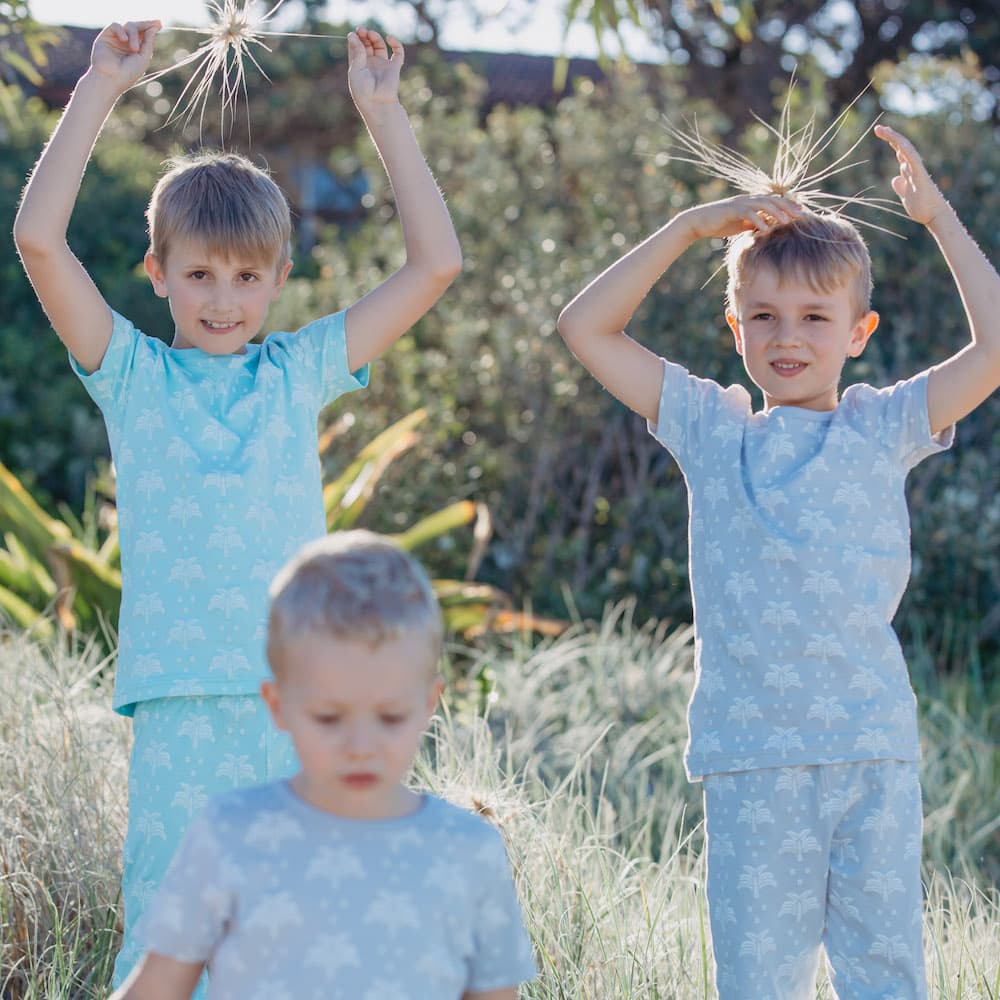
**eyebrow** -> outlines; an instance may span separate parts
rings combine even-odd
[[[832,300],[820,300],[797,305],[795,308],[821,310],[832,309],[836,302]],[[765,308],[772,309],[776,308],[775,303],[765,300],[754,300],[746,303],[746,308],[751,309],[758,309]]]

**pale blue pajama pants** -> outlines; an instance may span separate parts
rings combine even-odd
[[[201,697],[175,697],[138,702],[133,719],[133,742],[128,775],[129,815],[123,855],[124,941],[115,963],[114,985],[119,987],[141,957],[144,948],[136,933],[136,925],[158,887],[189,824],[211,796],[236,788],[292,776],[299,767],[289,736],[275,729],[264,701],[257,695],[225,695]],[[194,998],[204,999],[206,980],[203,976]]]
[[[922,890],[920,874],[922,815],[917,763],[891,760],[766,769],[710,775],[703,778],[707,840],[707,894],[720,1000],[813,1000],[821,945],[825,947],[830,978],[839,1000],[925,1000],[927,995],[922,944]]]

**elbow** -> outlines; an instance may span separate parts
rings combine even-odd
[[[52,248],[44,236],[19,214],[15,220],[13,230],[13,238],[14,244],[22,260],[29,257],[41,257],[51,252]]]
[[[557,321],[557,330],[566,344],[570,346],[578,339],[581,333],[581,320],[574,303],[570,303],[560,311]]]
[[[463,259],[461,251],[457,244],[448,252],[443,254],[434,262],[434,266],[428,270],[428,281],[442,293],[452,284],[461,273],[463,268]]]

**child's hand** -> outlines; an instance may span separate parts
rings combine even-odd
[[[162,26],[159,20],[152,21],[128,22],[123,25],[116,22],[105,28],[96,38],[92,49],[91,60],[92,69],[103,78],[115,84],[123,93],[140,79],[147,69],[152,57],[155,36]]]
[[[778,195],[739,195],[722,200],[703,204],[687,210],[683,214],[693,239],[729,237],[750,230],[765,231],[789,223],[802,214],[802,208],[791,198]]]
[[[348,36],[349,69],[348,74],[349,89],[360,112],[380,104],[397,103],[400,73],[404,59],[403,45],[393,36],[387,36],[389,47],[377,32],[360,26]]]
[[[928,173],[919,155],[911,142],[895,130],[885,125],[876,125],[874,130],[877,137],[888,143],[895,151],[899,165],[899,175],[892,179],[891,185],[909,216],[915,221],[927,226],[943,211],[949,207],[947,201]]]

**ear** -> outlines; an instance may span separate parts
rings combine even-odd
[[[152,252],[147,252],[143,263],[144,269],[152,284],[154,291],[157,296],[165,298],[168,296],[163,269],[159,259]]]
[[[429,719],[433,714],[438,704],[444,689],[444,680],[439,674],[433,680],[428,690],[428,695],[426,705],[426,714]]]
[[[741,356],[743,355],[743,342],[738,320],[736,316],[728,309],[725,312],[725,318],[733,334],[737,353]]]
[[[293,262],[289,260],[279,269],[271,301],[275,301],[278,297],[283,288],[292,267]]]
[[[857,357],[861,355],[868,341],[878,327],[880,318],[878,313],[874,311],[867,311],[854,326],[848,348],[848,357]]]
[[[280,730],[288,732],[288,728],[285,723],[281,709],[280,692],[276,682],[272,680],[265,680],[261,682],[260,693],[268,708],[275,726]]]

